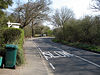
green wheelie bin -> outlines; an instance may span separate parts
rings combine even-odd
[[[0,68],[2,64],[2,61],[3,57],[1,55],[0,58]]]
[[[17,45],[7,44],[6,46],[6,50],[5,63],[4,67],[11,68],[15,69],[16,67],[16,59],[18,47]]]

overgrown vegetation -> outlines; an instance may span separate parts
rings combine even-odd
[[[17,65],[20,65],[24,63],[24,53],[23,49],[24,35],[24,31],[22,29],[10,28],[6,28],[1,30],[2,34],[2,36],[0,38],[1,39],[0,42],[2,49],[0,49],[0,53],[1,51],[0,55],[2,53],[6,54],[5,53],[5,45],[7,44],[11,44],[18,45],[17,59]],[[2,32],[2,30],[3,30],[3,31]]]
[[[68,42],[63,40],[53,39],[52,41],[57,43],[61,43],[65,45],[72,46],[74,47],[83,49],[95,52],[99,52],[100,54],[100,46],[93,45],[84,43],[78,42]]]
[[[54,32],[53,32],[57,40],[61,41],[62,43],[62,41],[67,42],[66,44],[79,47],[80,49],[80,47],[84,49],[100,51],[100,48],[96,47],[97,46],[99,46],[100,44],[100,17],[98,16],[93,17],[91,16],[86,16],[82,19],[81,20],[77,20],[72,17],[73,18],[66,18],[70,15],[68,15],[70,12],[57,11],[59,12],[54,14],[56,14],[56,16],[54,15],[55,18],[53,18],[56,24],[56,28],[54,30]],[[66,13],[66,14],[63,18],[63,14]],[[68,10],[70,9],[65,9]],[[78,41],[78,45],[77,43]],[[94,48],[95,47],[95,50]]]
[[[66,22],[63,27],[63,30],[62,27],[56,28],[54,31],[54,33],[57,39],[62,40],[64,40],[70,42],[79,42],[91,44],[99,45],[100,43],[100,22],[99,24],[100,18],[96,16],[97,17],[91,17],[87,16],[81,20],[79,20],[71,19]],[[58,30],[60,31],[57,31]]]
[[[23,48],[24,38],[24,32],[21,28],[20,31],[21,31],[20,38],[14,43],[18,45],[18,50],[17,54],[18,52],[17,57],[17,65],[20,65],[24,63],[24,52]]]
[[[9,44],[13,43],[14,42],[18,39],[20,38],[21,30],[13,28],[8,28],[4,31],[3,36],[4,40],[5,38],[4,43]]]

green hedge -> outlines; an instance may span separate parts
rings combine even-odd
[[[21,36],[17,41],[13,42],[18,45],[18,49],[17,58],[17,65],[25,64],[24,63],[24,53],[23,49],[24,37],[24,31],[22,29],[18,29],[21,31]]]
[[[7,29],[3,29],[2,38],[3,39],[2,44],[4,46],[4,45],[9,44],[19,45],[18,46],[17,59],[17,63],[16,61],[17,65],[20,65],[24,63],[24,54],[23,49],[24,35],[24,31],[22,29],[14,28],[5,28]],[[4,48],[3,46],[2,49],[3,48]],[[3,53],[4,53],[4,52],[3,51]]]
[[[4,42],[6,43],[10,43],[10,44],[14,42],[20,38],[21,36],[21,32],[23,32],[19,29],[13,28],[8,28],[4,31],[3,36],[3,38],[5,38]]]
[[[5,51],[4,47],[5,47],[3,35],[3,32],[6,30],[4,28],[0,28],[0,55],[4,55]]]
[[[5,30],[5,28],[2,28],[2,30],[0,27],[0,47],[4,42],[3,34]]]

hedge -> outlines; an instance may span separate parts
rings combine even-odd
[[[23,49],[24,37],[24,31],[22,29],[18,29],[21,31],[21,35],[20,33],[21,37],[16,41],[15,40],[15,44],[19,45],[18,46],[17,61],[17,65],[25,64],[24,63],[24,53]]]
[[[3,36],[2,35],[3,39],[2,46],[3,44],[3,46],[7,44],[11,44],[18,45],[17,59],[16,64],[19,65],[23,64],[24,62],[24,53],[23,49],[24,37],[24,31],[22,29],[14,28],[8,28],[4,29],[4,30],[2,34]]]

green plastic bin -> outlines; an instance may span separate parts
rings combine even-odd
[[[3,57],[1,55],[0,58],[0,68],[2,64],[2,61]]]
[[[16,45],[8,44],[6,46],[6,50],[5,63],[5,67],[12,68],[14,68],[15,70],[16,66],[16,58],[18,47]]]

